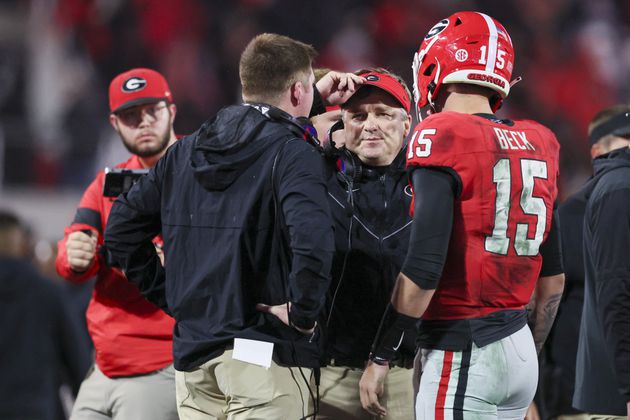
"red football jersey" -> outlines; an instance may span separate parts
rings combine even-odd
[[[452,234],[444,270],[435,294],[423,318],[448,320],[480,317],[501,309],[521,309],[528,303],[540,272],[542,261],[539,248],[549,232],[557,189],[559,158],[559,145],[553,133],[545,127],[533,121],[516,121],[511,125],[474,115],[451,112],[442,112],[428,117],[416,127],[407,150],[407,166],[445,167],[460,180],[461,190],[454,205]]]

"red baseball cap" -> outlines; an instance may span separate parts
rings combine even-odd
[[[408,114],[410,112],[411,106],[410,98],[404,86],[397,80],[393,77],[385,73],[377,72],[366,72],[358,75],[365,78],[365,82],[358,87],[369,85],[377,87],[385,91],[393,97],[399,102]]]
[[[109,87],[109,96],[110,112],[115,113],[131,107],[145,104],[158,102],[164,100],[171,104],[173,99],[170,89],[164,77],[156,71],[145,68],[136,68],[120,74],[113,79]]]

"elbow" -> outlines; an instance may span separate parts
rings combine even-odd
[[[537,295],[541,296],[544,295],[555,295],[562,294],[564,289],[565,281],[565,277],[564,273],[554,275],[541,277],[540,278],[537,285]]]
[[[552,277],[554,277],[554,285],[557,292],[562,293],[564,289],[565,283],[565,275],[566,274],[562,273]]]

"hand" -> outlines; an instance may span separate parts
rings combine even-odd
[[[351,73],[344,73],[333,71],[331,71],[321,78],[316,84],[317,89],[327,105],[342,105],[355,92],[359,85],[363,83],[365,79]]]
[[[627,405],[627,416],[628,420],[630,420],[630,402],[628,402]]]
[[[156,252],[160,260],[162,266],[164,266],[164,252],[162,246],[158,245],[159,244],[154,244],[155,246]]]
[[[279,319],[286,325],[290,327],[294,328],[301,333],[305,335],[311,335],[314,333],[317,322],[313,327],[309,329],[304,329],[290,324],[289,319],[289,315],[288,308],[290,311],[291,304],[289,301],[288,305],[285,303],[277,305],[272,306],[260,303],[256,305],[256,309],[261,312],[269,313],[275,316]]]
[[[384,383],[390,367],[386,365],[379,365],[370,361],[369,361],[367,366],[362,375],[359,386],[360,390],[360,397],[363,408],[373,415],[383,417],[387,415],[386,408],[381,405],[378,398],[383,395],[384,389]]]
[[[536,403],[532,401],[527,411],[525,418],[525,420],[541,420],[541,418],[537,409]]]
[[[93,262],[96,251],[97,239],[98,234],[94,231],[89,235],[82,231],[76,231],[69,234],[66,243],[67,257],[67,261],[71,269],[76,272],[83,272],[87,270]]]

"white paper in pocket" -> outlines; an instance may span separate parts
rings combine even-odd
[[[271,365],[274,343],[248,339],[234,338],[233,359],[253,364],[264,367],[268,369]]]

